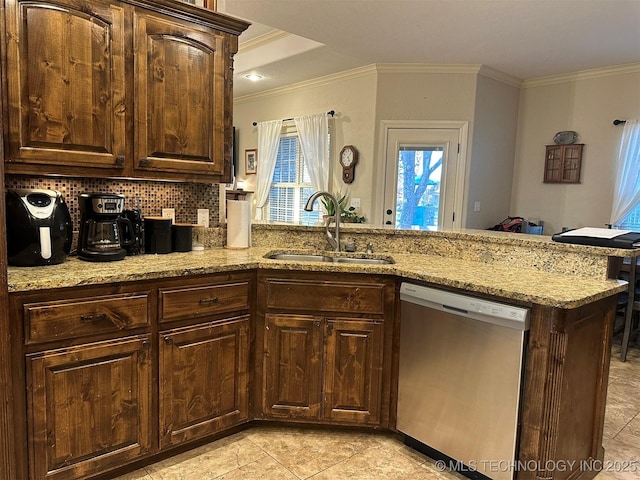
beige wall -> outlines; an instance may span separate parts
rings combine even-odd
[[[525,82],[521,90],[511,206],[511,212],[528,218],[545,220],[545,234],[550,234],[560,231],[563,226],[571,227],[590,226],[602,227],[608,222],[611,209],[615,159],[622,128],[612,124],[613,119],[640,118],[640,64],[623,67],[616,67],[558,77]],[[585,143],[581,184],[546,184],[542,182],[545,150],[545,144],[552,144],[555,132],[574,129],[579,135],[578,143]]]
[[[512,189],[513,163],[518,113],[519,87],[498,81],[480,74],[477,81],[472,142],[472,152],[467,171],[467,188],[466,207],[463,213],[465,227],[483,229],[494,225],[510,214],[510,204]],[[474,202],[480,202],[480,211],[474,211]]]
[[[377,224],[382,224],[383,220],[384,181],[386,157],[386,150],[379,137],[383,134],[378,127],[382,121],[412,121],[416,120],[433,121],[453,120],[469,122],[469,130],[473,129],[474,102],[476,91],[477,68],[466,67],[458,68],[453,67],[439,73],[428,67],[396,65],[379,67],[377,98],[376,127],[374,133],[378,147],[376,154],[376,170],[371,187],[371,195],[374,209],[370,218]]]
[[[257,148],[257,128],[252,126],[252,122],[286,118],[332,110],[336,112],[335,118],[330,121],[330,128],[334,129],[331,150],[331,169],[332,181],[330,187],[331,192],[341,191],[355,197],[361,198],[362,211],[369,219],[371,208],[371,197],[370,188],[373,174],[374,142],[373,136],[376,104],[376,73],[374,67],[366,67],[348,72],[343,75],[336,75],[317,82],[307,82],[291,88],[279,89],[266,95],[258,95],[234,101],[234,122],[238,136],[238,151],[241,158],[240,178],[248,180],[247,190],[255,190],[255,175],[244,176],[244,149]],[[338,158],[341,148],[347,144],[353,145],[359,150],[359,162],[355,168],[355,181],[347,188],[342,181],[342,171]],[[260,152],[258,152],[258,169],[259,163]]]

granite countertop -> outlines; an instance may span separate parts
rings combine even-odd
[[[575,308],[626,290],[626,281],[579,278],[574,276],[448,257],[408,253],[389,253],[396,263],[386,265],[331,263],[265,259],[264,255],[276,249],[264,247],[234,250],[220,247],[198,252],[176,253],[161,255],[144,255],[129,257],[117,262],[91,263],[70,256],[63,264],[41,267],[8,267],[9,292],[18,292],[151,279],[246,270],[259,268],[284,270],[382,274],[485,294],[512,300],[561,308]]]

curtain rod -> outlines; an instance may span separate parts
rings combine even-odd
[[[613,125],[617,126],[621,124],[625,124],[626,122],[626,120],[621,120],[617,119],[613,121]]]
[[[332,118],[335,114],[335,110],[331,110],[326,113],[326,114],[331,116]],[[282,120],[283,122],[290,121],[294,120],[294,118],[287,118]],[[255,122],[255,120],[252,124],[254,127],[257,126],[258,122]]]

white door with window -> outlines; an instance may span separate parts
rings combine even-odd
[[[463,143],[466,138],[466,123],[448,128],[397,128],[391,127],[385,128],[385,157],[384,204],[383,223],[399,229],[432,230],[439,228],[447,228],[460,227],[464,192],[464,167]]]

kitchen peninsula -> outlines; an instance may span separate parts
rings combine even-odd
[[[624,282],[608,279],[618,259],[636,252],[555,243],[546,237],[479,231],[441,232],[407,232],[370,228],[344,228],[343,238],[362,246],[372,242],[375,254],[355,256],[392,257],[395,264],[353,264],[265,259],[268,252],[310,251],[307,242],[322,246],[321,228],[254,225],[252,249],[234,250],[212,245],[203,252],[144,255],[106,264],[89,264],[73,258],[60,265],[25,269],[9,267],[8,278],[14,341],[13,360],[21,366],[13,383],[23,387],[16,399],[16,430],[30,452],[21,462],[32,478],[93,478],[135,461],[148,461],[190,444],[218,438],[255,419],[317,424],[395,429],[399,328],[398,287],[403,280],[531,308],[531,326],[526,347],[517,460],[539,468],[518,472],[517,479],[591,478],[598,472],[587,467],[603,459],[602,433],[616,293],[626,290]],[[333,372],[344,355],[335,337],[343,335],[363,365],[349,374],[367,377],[359,391],[346,379],[314,374],[323,357]],[[294,364],[305,378],[285,377],[303,388],[298,399],[281,378]],[[585,469],[581,472],[544,469],[558,461],[574,461]],[[215,372],[203,389],[199,371]],[[208,370],[214,359],[221,359],[216,370]],[[96,426],[92,429],[83,424],[82,415]],[[375,352],[365,355],[367,341]],[[286,351],[282,338],[294,344]],[[271,367],[277,359],[280,370]],[[349,397],[354,405],[343,405]]]

